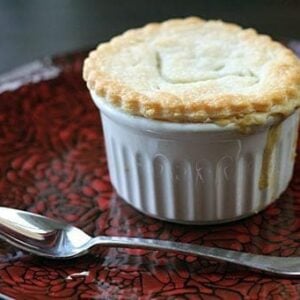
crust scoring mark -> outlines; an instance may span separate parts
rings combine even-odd
[[[163,75],[162,66],[162,61],[161,56],[159,52],[155,53],[156,66],[158,73],[162,80],[172,84],[185,84],[201,82],[217,79],[219,79],[231,76],[241,77],[246,78],[244,77],[249,77],[254,79],[252,85],[257,84],[260,80],[258,76],[251,70],[247,68],[248,75],[243,74],[241,73],[217,74],[217,76],[211,76],[211,77],[194,80],[187,80],[189,79],[183,80],[185,79],[179,80],[174,80],[164,74]],[[211,71],[217,72],[220,71],[225,68],[225,64],[221,64],[221,65]]]

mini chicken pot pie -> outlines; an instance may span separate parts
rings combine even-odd
[[[139,210],[154,217],[176,222],[189,223],[213,223],[230,221],[259,211],[276,199],[285,189],[292,175],[298,124],[298,107],[300,103],[300,62],[291,51],[267,36],[258,34],[252,29],[243,29],[239,26],[218,21],[205,21],[199,18],[192,17],[150,24],[142,28],[130,30],[106,43],[101,44],[85,59],[83,74],[93,99],[101,112],[111,180],[116,190],[122,198]]]

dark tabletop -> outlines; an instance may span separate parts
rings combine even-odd
[[[269,34],[276,38],[285,38],[300,39],[300,1],[296,0],[205,0],[103,0],[53,0],[49,1],[33,0],[0,0],[0,73],[22,64],[44,56],[81,49],[89,48],[101,41],[105,41],[131,27],[136,27],[152,21],[158,21],[173,17],[195,15],[207,18],[221,19],[238,23],[246,27],[254,27],[260,32]]]

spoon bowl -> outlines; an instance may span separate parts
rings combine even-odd
[[[249,267],[255,270],[261,270],[278,275],[293,276],[300,276],[300,257],[279,257],[254,254],[192,244],[162,240],[150,239],[135,237],[115,237],[105,236],[91,237],[81,230],[73,226],[62,221],[54,220],[37,214],[10,208],[0,207],[0,238],[13,245],[21,249],[39,256],[55,259],[68,259],[86,254],[93,246],[98,245],[106,247],[137,248],[181,252],[180,253],[199,256],[210,259],[233,263],[237,265]]]
[[[92,238],[81,230],[62,221],[52,219],[36,214],[24,211],[4,207],[0,207],[0,238],[19,248],[41,256],[41,251],[43,256],[51,258],[69,258],[85,254],[84,247]]]

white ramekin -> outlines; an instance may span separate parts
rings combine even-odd
[[[244,134],[238,131],[234,125],[223,127],[213,124],[188,124],[157,121],[127,114],[109,104],[92,92],[92,97],[96,105],[100,109],[104,132],[106,149],[111,181],[117,192],[124,200],[143,213],[154,217],[172,222],[202,224],[226,222],[238,219],[260,211],[279,197],[286,188],[292,176],[298,129],[299,110],[287,118],[277,127],[277,131],[271,140],[270,132],[275,120],[270,120],[266,125],[257,127],[255,131],[249,134]]]

